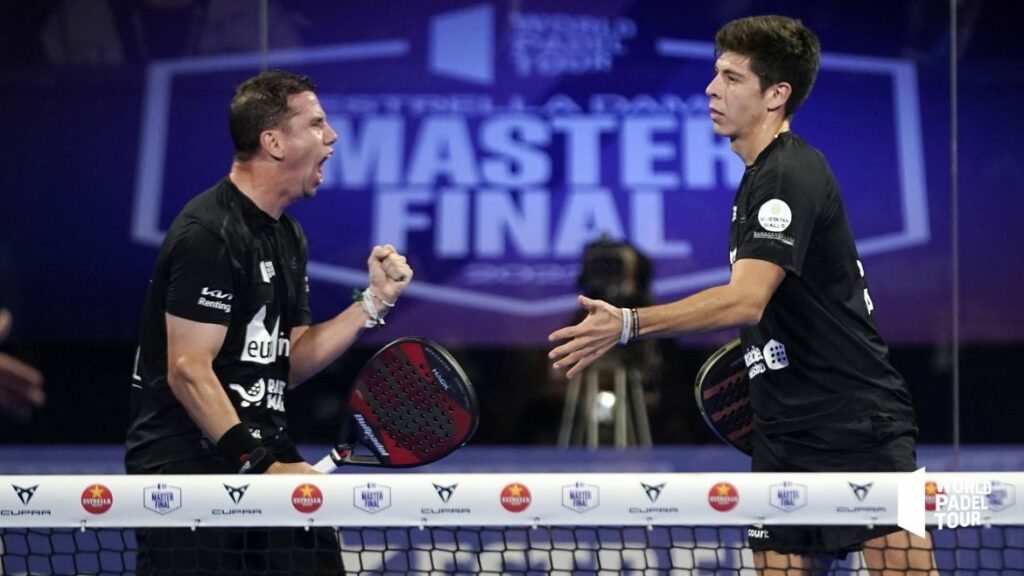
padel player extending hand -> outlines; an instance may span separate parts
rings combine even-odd
[[[738,326],[748,370],[754,419],[752,471],[761,472],[915,471],[915,415],[906,383],[888,362],[888,351],[872,319],[873,306],[837,184],[824,155],[789,130],[792,116],[811,91],[819,66],[820,49],[817,37],[798,21],[776,15],[731,21],[717,32],[715,74],[706,89],[714,132],[731,140],[731,147],[747,167],[733,203],[729,248],[731,272],[729,284],[713,287],[672,303],[635,310],[616,308],[605,302],[579,297],[588,314],[581,323],[553,332],[550,341],[565,341],[549,352],[555,366],[574,376],[615,345],[637,337],[661,337]],[[909,568],[927,571],[933,568],[930,540],[913,537],[914,550],[908,551],[911,536],[895,527],[770,527],[751,530],[748,537],[761,573],[812,573],[827,569],[833,558],[864,547],[869,568]]]
[[[5,415],[20,421],[26,421],[30,419],[33,408],[42,406],[45,402],[44,381],[42,374],[34,367],[6,353],[0,352],[0,415]],[[6,341],[11,329],[13,321],[11,313],[6,309],[0,309],[0,344]]]
[[[323,179],[322,167],[337,140],[309,78],[273,70],[247,80],[239,86],[230,104],[229,123],[236,154],[229,175],[190,201],[171,224],[161,249],[144,304],[140,342],[132,380],[132,415],[127,437],[126,467],[129,473],[317,473],[299,454],[286,432],[285,393],[325,368],[348,348],[364,328],[379,325],[414,276],[405,258],[390,245],[373,247],[368,259],[368,287],[337,316],[311,326],[307,271],[307,240],[298,222],[284,208],[301,199],[314,197]],[[162,532],[155,530],[140,540],[140,570],[162,571],[175,554],[165,558],[157,549]],[[245,574],[267,569],[258,558],[240,556]],[[337,570],[337,554],[324,566],[326,571]],[[331,552],[323,541],[308,544]]]

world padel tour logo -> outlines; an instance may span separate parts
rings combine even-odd
[[[83,491],[81,498],[81,504],[86,511],[93,514],[102,514],[108,511],[112,507],[113,501],[112,492],[105,486],[101,484],[92,484]]]
[[[313,484],[305,483],[295,488],[291,498],[292,504],[296,510],[302,513],[309,514],[318,510],[323,503],[323,495],[320,489]]]
[[[720,512],[726,512],[735,508],[739,501],[739,493],[735,486],[726,482],[721,482],[714,485],[709,492],[708,499],[709,505],[714,509]]]
[[[512,483],[503,488],[500,495],[500,501],[503,507],[508,511],[517,513],[523,511],[528,508],[532,500],[530,491],[527,487],[519,483]]]
[[[983,525],[990,521],[991,516],[1014,505],[1016,497],[1016,489],[1014,485],[995,480],[955,479],[951,481],[926,481],[925,509],[933,513],[936,524],[940,530]]]

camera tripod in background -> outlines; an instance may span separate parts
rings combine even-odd
[[[615,447],[638,446],[650,447],[652,440],[642,379],[637,368],[629,366],[626,354],[621,350],[613,350],[568,381],[558,438],[558,446],[564,448],[573,445],[583,445],[593,449],[608,439],[610,427],[611,442]]]

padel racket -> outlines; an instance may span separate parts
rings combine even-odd
[[[475,432],[478,424],[479,410],[474,389],[464,372],[452,356],[438,344],[424,338],[408,337],[393,341],[377,352],[360,371],[348,398],[347,415],[343,424],[340,443],[314,467],[320,471],[330,473],[340,466],[348,464],[397,468],[419,466],[439,460],[465,444]],[[367,449],[370,454],[355,454],[357,444]]]
[[[719,438],[748,455],[752,453],[751,438],[753,415],[749,398],[749,377],[740,341],[736,339],[726,344],[709,357],[698,373],[695,384],[695,395],[697,404],[706,423]]]

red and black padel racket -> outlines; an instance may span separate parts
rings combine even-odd
[[[464,445],[474,434],[478,425],[479,409],[474,389],[464,372],[452,356],[438,344],[424,338],[406,337],[393,341],[377,352],[360,371],[348,399],[347,414],[340,443],[314,467],[318,470],[329,473],[346,464],[395,468],[419,466],[439,460]],[[369,453],[356,454],[354,450],[357,444],[367,449]]]
[[[695,384],[695,395],[697,404],[706,423],[719,438],[748,455],[752,453],[751,440],[753,413],[750,405],[748,372],[739,338],[726,344],[709,357],[698,373]]]

